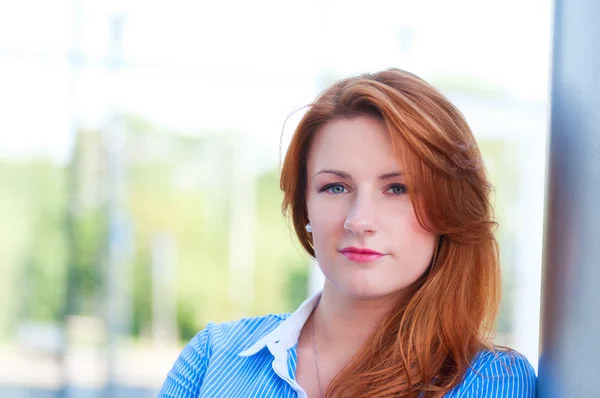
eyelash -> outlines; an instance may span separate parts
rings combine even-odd
[[[344,187],[342,188],[347,189],[343,184],[337,183],[332,183],[326,185],[319,190],[319,192],[325,192],[330,190],[331,188],[339,186]],[[388,191],[393,188],[401,188],[405,191],[399,194],[394,194],[392,195],[398,196],[407,193],[407,188],[405,185],[401,184],[393,184],[388,187]],[[337,193],[329,192],[335,195],[340,194],[340,193],[335,194]]]

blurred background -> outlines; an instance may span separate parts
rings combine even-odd
[[[502,260],[504,296],[497,325],[498,341],[524,353],[537,370],[542,232],[552,3],[548,0],[454,0],[373,0],[369,2],[332,0],[278,1],[174,1],[25,0],[0,3],[0,320],[0,397],[154,397],[182,346],[209,322],[294,310],[323,280],[280,213],[279,162],[304,106],[332,81],[358,73],[396,67],[416,73],[437,87],[461,109],[479,141],[494,185]]]

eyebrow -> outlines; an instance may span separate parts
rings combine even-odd
[[[312,178],[313,180],[317,175],[326,173],[336,175],[339,177],[346,180],[351,180],[352,178],[349,173],[340,170],[332,169],[323,169],[316,173]],[[402,176],[404,174],[401,172],[392,172],[388,173],[385,173],[378,176],[378,180],[385,180]]]

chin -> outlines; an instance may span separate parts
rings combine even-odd
[[[370,299],[383,297],[391,295],[400,291],[402,289],[382,289],[381,286],[377,286],[367,285],[361,282],[354,284],[347,284],[344,286],[339,286],[342,288],[340,290],[346,295],[351,297],[363,299]]]

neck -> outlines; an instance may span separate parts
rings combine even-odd
[[[337,357],[343,362],[349,361],[360,349],[385,315],[397,303],[397,296],[391,296],[371,298],[362,298],[345,295],[327,282],[326,282],[318,305],[313,314],[313,320],[316,324],[316,334],[322,348],[327,350],[330,355]]]

